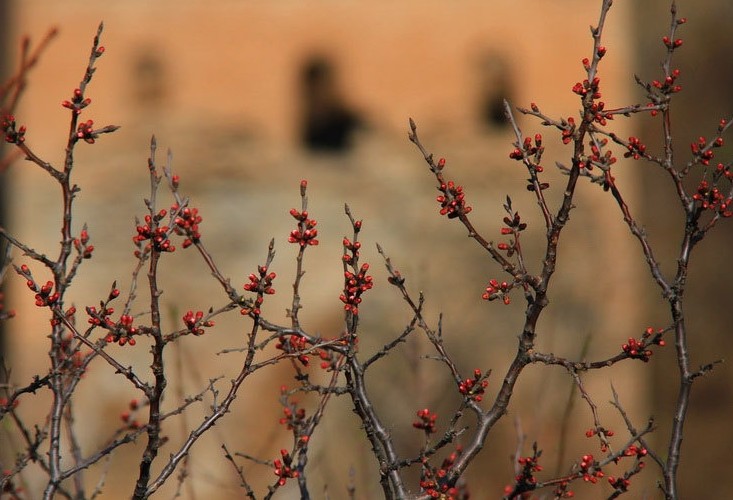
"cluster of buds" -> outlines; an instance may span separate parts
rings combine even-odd
[[[584,97],[589,94],[591,94],[593,100],[598,99],[602,96],[599,90],[600,79],[597,77],[595,77],[591,80],[585,79],[582,83],[578,82],[572,87],[572,91],[582,97]]]
[[[604,126],[607,124],[607,120],[613,120],[613,114],[609,112],[604,111],[605,105],[604,101],[599,101],[591,104],[589,111],[592,120],[602,126]]]
[[[14,144],[22,144],[25,140],[26,127],[23,125],[16,129],[16,123],[14,115],[5,115],[2,122],[2,126],[6,142]]]
[[[571,490],[569,490],[570,482],[566,480],[561,480],[558,484],[554,490],[553,489],[554,498],[558,499],[565,498],[573,498],[576,494]]]
[[[648,455],[648,451],[646,448],[638,446],[632,444],[632,445],[628,446],[624,451],[624,456],[629,457],[635,457],[638,459],[642,459]]]
[[[302,180],[300,184],[300,194],[303,201],[302,212],[294,208],[289,211],[290,215],[298,221],[298,227],[290,233],[288,240],[291,243],[295,243],[299,244],[301,248],[311,245],[317,245],[320,243],[316,238],[319,231],[314,227],[318,224],[316,220],[308,218],[308,213],[306,209],[307,203],[306,193],[307,187],[307,180]]]
[[[609,476],[608,479],[609,484],[618,492],[622,493],[627,491],[630,484],[630,477],[641,471],[645,466],[643,459],[648,454],[648,450],[643,447],[635,445],[629,445],[624,451],[622,456],[615,459],[616,464],[620,458],[629,457],[634,457],[636,460],[635,466],[631,470],[627,471],[624,475],[619,477]]]
[[[545,170],[540,164],[544,149],[542,145],[542,135],[538,133],[534,137],[534,143],[531,137],[525,137],[521,145],[515,142],[515,149],[509,154],[509,158],[523,162],[528,169],[531,177],[528,180],[527,189],[532,192],[537,188],[536,181],[536,174],[541,173]],[[539,183],[539,189],[542,190],[549,188],[549,183]],[[537,107],[533,102],[533,110]]]
[[[182,319],[187,328],[189,332],[195,335],[202,335],[204,332],[204,328],[211,327],[215,325],[214,321],[210,320],[202,321],[205,314],[201,311],[198,311],[194,314],[192,310],[188,310],[185,314]]]
[[[431,412],[427,407],[423,409],[419,410],[415,413],[419,419],[412,424],[414,428],[423,430],[425,432],[426,436],[436,432],[435,425],[437,418],[437,414]]]
[[[724,195],[717,186],[710,187],[709,183],[705,179],[697,186],[697,192],[692,197],[699,205],[702,209],[714,211],[719,213],[724,217],[730,217],[733,213],[730,209],[732,208],[733,199]]]
[[[361,295],[365,292],[373,287],[373,281],[372,276],[366,275],[370,265],[366,263],[361,266],[358,273],[355,274],[349,271],[344,272],[345,283],[344,287],[344,291],[339,298],[344,304],[344,310],[351,312],[354,315],[358,315],[358,307],[362,300]]]
[[[562,127],[561,132],[561,137],[563,144],[567,144],[571,142],[573,138],[575,131],[575,121],[573,117],[568,117],[568,119],[561,122]]]
[[[599,45],[596,50],[596,54],[598,58],[599,59],[603,58],[606,54],[607,53],[607,49],[605,46]],[[583,63],[583,64],[586,70],[590,68],[590,66],[587,61],[589,60],[585,59],[584,58]]]
[[[423,464],[420,482],[420,486],[423,491],[432,498],[438,498],[444,500],[456,500],[460,498],[468,498],[468,494],[457,487],[453,487],[449,486],[447,478],[449,472],[458,457],[462,453],[462,449],[459,445],[455,451],[443,460],[440,468],[436,469],[428,465],[427,458],[423,458]]]
[[[105,336],[105,341],[109,343],[116,342],[121,346],[125,345],[126,343],[132,346],[136,345],[136,340],[132,337],[138,333],[138,329],[133,326],[133,316],[126,314],[121,315],[119,321],[114,326],[114,330]]]
[[[676,81],[679,77],[681,73],[679,69],[674,69],[669,75],[665,77],[663,81],[655,80],[651,82],[652,87],[659,90],[663,94],[669,94],[681,92],[682,88],[679,84],[676,84]]]
[[[292,458],[288,451],[282,448],[280,452],[283,460],[277,459],[273,461],[275,475],[279,477],[278,484],[280,486],[284,486],[288,478],[295,478],[299,477],[299,472],[292,467]]]
[[[279,423],[282,425],[286,425],[288,430],[299,430],[304,426],[306,413],[304,408],[297,408],[295,400],[283,407],[283,412],[284,416],[279,419]]]
[[[729,181],[733,182],[733,172],[730,167],[725,165],[721,163],[717,163],[714,175],[716,180],[721,177],[725,177]]]
[[[661,39],[663,43],[668,49],[673,50],[680,47],[683,43],[683,39],[676,39],[672,40],[669,36],[665,36]]]
[[[606,172],[610,166],[614,164],[617,160],[610,149],[606,150],[604,154],[601,149],[606,146],[609,139],[603,138],[597,141],[593,140],[589,143],[591,154],[586,161],[579,164],[579,168],[584,168],[589,171],[593,169],[594,165],[599,167]]]
[[[473,378],[464,380],[459,383],[458,387],[461,394],[477,402],[482,401],[482,397],[488,384],[488,378],[489,372],[482,374],[481,370],[475,369]]]
[[[334,370],[337,368],[338,358],[331,350],[320,349],[318,351],[318,355],[321,360],[320,368],[324,370]]]
[[[725,119],[721,119],[718,126],[718,132],[720,133],[724,132],[728,125],[728,121]]]
[[[134,417],[135,412],[139,409],[139,403],[137,399],[133,399],[129,402],[128,409],[124,411],[119,415],[122,421],[128,429],[134,430],[139,428],[140,424]]]
[[[522,161],[525,157],[534,156],[539,159],[544,151],[544,147],[542,145],[542,135],[538,133],[534,137],[534,144],[531,137],[525,137],[521,146],[521,148],[517,147],[509,154],[509,158],[519,161]],[[543,168],[538,165],[533,166],[537,172],[542,172]]]
[[[35,305],[39,307],[50,306],[54,305],[58,300],[61,295],[57,292],[53,292],[54,285],[52,281],[48,281],[43,285],[39,287],[36,283],[30,280],[26,283],[32,291],[36,292],[35,299]]]
[[[450,219],[465,215],[472,211],[472,207],[465,205],[465,194],[463,191],[463,187],[459,185],[455,185],[453,181],[449,181],[446,183],[441,183],[438,189],[442,194],[436,197],[441,206],[439,213],[442,215],[447,215]]]
[[[620,477],[609,476],[608,481],[611,487],[613,487],[616,491],[620,493],[628,491],[628,488],[630,484],[630,480],[622,476]]]
[[[63,313],[63,318],[70,323],[74,323],[74,316],[76,313],[76,308],[72,305],[68,310]],[[62,324],[62,319],[55,315],[50,321],[51,326],[56,326]]]
[[[79,124],[75,136],[76,140],[83,140],[90,144],[94,144],[96,138],[100,135],[94,131],[92,119],[86,121]]]
[[[358,235],[362,228],[362,220],[352,220],[352,227],[354,235],[353,234],[354,241],[350,240],[348,237],[344,237],[342,241],[343,251],[342,259],[345,265],[355,266],[358,262],[360,254],[359,251],[361,247],[361,244],[358,240]]]
[[[87,358],[93,352],[89,350],[86,354],[82,353],[79,349],[75,349],[72,343],[74,339],[73,334],[67,331],[63,331],[59,337],[60,343],[58,352],[59,360],[61,363],[60,370],[64,372],[70,372],[74,375],[82,375],[84,365]],[[66,318],[71,318],[76,311],[74,307],[65,313]],[[55,318],[51,320],[51,324],[54,325],[61,323],[59,319]]]
[[[289,243],[297,243],[302,247],[319,244],[319,240],[317,239],[318,231],[315,227],[317,225],[317,221],[313,219],[308,219],[308,210],[299,211],[294,208],[290,210],[290,215],[298,221],[298,227],[291,232],[288,238]]]
[[[121,345],[135,345],[136,341],[132,336],[139,333],[139,329],[133,326],[133,317],[128,314],[123,314],[117,322],[113,321],[110,317],[116,311],[108,304],[120,296],[120,291],[116,286],[116,281],[112,286],[108,296],[106,302],[100,302],[100,306],[99,310],[93,306],[87,306],[86,311],[89,317],[88,323],[94,326],[99,326],[109,331],[104,340],[109,343],[113,342],[117,342]]]
[[[503,221],[506,226],[500,229],[501,235],[513,235],[515,239],[510,239],[509,242],[502,242],[497,245],[497,248],[502,251],[506,251],[508,257],[511,257],[515,252],[519,250],[518,243],[519,233],[527,228],[527,224],[522,222],[521,223],[521,218],[517,211],[512,213],[510,202],[508,198],[508,203],[505,207],[511,217],[504,217]]]
[[[88,323],[95,326],[102,326],[106,328],[114,328],[115,323],[109,317],[114,313],[114,309],[103,304],[99,311],[95,306],[87,306],[86,311],[89,316]]]
[[[629,338],[627,343],[622,345],[622,350],[631,358],[636,359],[640,359],[646,363],[654,352],[646,348],[644,341],[639,341],[633,338]]]
[[[91,102],[90,98],[85,98],[81,89],[77,88],[73,91],[72,100],[65,100],[60,104],[64,107],[73,111],[77,115],[81,114],[82,110],[88,106]],[[102,52],[99,52],[100,56],[103,51],[103,48],[99,47]]]
[[[597,461],[595,461],[593,455],[588,454],[582,456],[579,464],[580,472],[584,481],[593,483],[595,484],[599,478],[603,478],[604,474],[601,469]]]
[[[650,102],[646,104],[646,108],[649,109],[650,115],[653,117],[657,116],[659,109],[658,105],[653,102]]]
[[[24,264],[19,267],[16,266],[16,272],[26,279],[26,284],[31,291],[35,292],[35,305],[39,307],[52,306],[57,303],[60,297],[59,292],[54,292],[54,283],[51,281],[47,281],[45,285],[39,286],[33,278],[30,270],[27,265]]]
[[[508,292],[512,289],[513,285],[504,281],[500,283],[495,279],[491,279],[482,296],[482,299],[492,301],[500,297],[507,306],[511,301]]]
[[[89,239],[88,231],[85,227],[81,232],[79,238],[75,238],[73,243],[76,250],[82,257],[82,258],[87,259],[91,258],[94,247],[93,245],[88,245]]]
[[[393,269],[390,276],[388,278],[388,282],[393,285],[400,287],[405,284],[405,278],[402,276],[400,271],[396,269]]]
[[[509,498],[516,498],[523,493],[534,490],[537,484],[537,480],[534,474],[543,470],[543,466],[539,465],[539,461],[542,451],[537,449],[536,442],[533,446],[533,456],[520,457],[516,460],[521,467],[521,471],[514,478],[515,482],[513,486],[509,485],[504,488],[505,496]],[[525,498],[523,496],[519,498]]]
[[[654,352],[647,348],[651,345],[658,345],[662,348],[666,343],[662,337],[664,330],[662,329],[655,330],[651,327],[647,327],[640,339],[629,338],[627,343],[623,344],[622,347],[623,352],[633,359],[639,359],[645,362],[647,362]]]
[[[598,58],[599,59],[603,58],[607,52],[607,48],[604,46],[599,46],[596,51],[596,54]],[[590,70],[591,66],[591,61],[587,58],[583,58],[581,62],[582,62],[583,67],[586,71]]]
[[[250,312],[257,316],[259,316],[261,312],[260,308],[264,300],[264,295],[271,295],[275,293],[275,290],[272,286],[272,282],[276,277],[276,273],[272,272],[268,272],[268,267],[263,265],[259,265],[258,270],[259,276],[254,274],[250,274],[249,277],[250,282],[243,285],[244,290],[256,293],[257,297],[254,302],[254,308],[243,308],[240,312],[244,315],[249,314]]]
[[[191,245],[198,242],[201,236],[199,229],[199,225],[202,221],[202,218],[199,214],[197,208],[184,207],[181,211],[178,204],[174,204],[171,208],[172,213],[178,212],[178,216],[174,220],[174,231],[179,235],[183,235],[187,236],[182,245],[184,249],[187,248]]]
[[[609,443],[608,438],[613,436],[615,434],[614,431],[599,426],[599,427],[588,429],[585,434],[589,439],[595,435],[598,435],[602,444],[600,448],[602,452],[608,451]]]
[[[290,335],[282,335],[278,338],[278,342],[275,347],[284,352],[290,354],[298,353],[297,358],[304,366],[308,366],[310,361],[308,355],[302,353],[307,347],[307,338],[297,335],[292,334]]]
[[[624,153],[624,157],[627,158],[631,157],[635,160],[646,156],[646,145],[643,144],[638,137],[630,136],[626,145],[628,151]]]
[[[718,137],[708,146],[707,143],[706,138],[701,136],[696,143],[694,142],[690,145],[693,156],[702,164],[706,166],[709,165],[710,161],[714,156],[713,148],[722,147],[724,143],[723,137]]]
[[[318,230],[314,228],[317,223],[317,221],[313,219],[308,219],[308,212],[306,211],[300,212],[295,209],[291,209],[290,213],[295,218],[299,220],[298,229],[292,230],[287,240],[291,243],[297,243],[302,247],[309,245],[318,245],[319,241],[316,237],[318,233]]]
[[[133,326],[133,316],[124,313],[116,323],[110,317],[114,312],[114,308],[110,307],[103,307],[98,311],[96,307],[92,306],[87,306],[86,311],[89,316],[88,322],[95,326],[100,326],[108,330],[108,334],[104,337],[107,343],[117,342],[121,346],[127,344],[134,346],[137,342],[132,336],[138,334],[138,328]]]
[[[150,240],[152,243],[145,246],[146,250],[152,247],[157,252],[174,252],[176,248],[172,245],[168,236],[170,229],[168,226],[159,226],[158,222],[166,216],[168,212],[163,208],[154,216],[146,215],[144,218],[145,224],[136,226],[137,234],[132,238],[134,243],[139,248],[135,252],[135,256],[139,258],[141,255],[140,250],[143,241]]]
[[[106,302],[100,301],[100,307],[102,310],[102,315],[105,316],[113,313],[113,309],[109,309],[109,312],[106,312],[107,304],[120,296],[120,290],[116,286],[116,281],[114,281],[111,288]],[[97,316],[98,314],[96,308],[92,306],[86,308],[88,313],[93,316]],[[93,323],[91,320],[90,323],[99,325],[99,323]]]
[[[346,212],[351,222],[353,231],[353,241],[345,236],[342,241],[343,252],[342,259],[344,266],[344,286],[343,293],[338,297],[344,304],[344,310],[354,315],[358,315],[358,307],[362,300],[361,295],[366,291],[373,287],[372,277],[366,274],[369,268],[369,264],[365,263],[359,269],[358,266],[361,244],[358,240],[358,236],[362,228],[362,221],[353,218],[347,205]],[[348,270],[350,267],[352,271]]]
[[[344,249],[344,253],[341,259],[348,264],[353,262],[358,259],[359,255],[359,250],[361,247],[361,242],[357,241],[352,242],[348,237],[344,237],[342,243]]]

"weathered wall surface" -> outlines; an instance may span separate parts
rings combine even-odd
[[[79,148],[75,176],[80,187],[78,224],[87,222],[96,248],[94,257],[81,271],[74,296],[77,306],[97,303],[115,279],[126,288],[132,267],[133,216],[143,216],[147,184],[146,158],[150,134],[158,136],[160,165],[169,146],[183,190],[205,218],[201,229],[208,247],[238,288],[264,256],[269,238],[276,237],[278,293],[266,307],[274,319],[283,318],[296,252],[285,241],[293,223],[287,209],[299,205],[298,182],[309,178],[310,211],[319,221],[321,244],[308,255],[303,318],[311,329],[332,337],[342,328],[340,238],[348,231],[343,202],[365,221],[363,258],[371,263],[378,285],[364,299],[362,349],[376,348],[401,329],[410,317],[388,285],[373,243],[380,241],[415,290],[425,290],[432,319],[444,311],[444,334],[463,371],[493,368],[490,389],[497,389],[523,318],[519,295],[508,308],[479,299],[488,279],[501,276],[482,251],[467,243],[462,229],[437,215],[434,185],[420,157],[406,139],[407,117],[415,118],[427,147],[448,160],[447,175],[464,185],[482,231],[498,241],[502,203],[507,193],[530,224],[526,245],[529,261],[539,263],[542,223],[533,198],[524,188],[524,171],[507,157],[514,136],[507,127],[483,118],[485,105],[506,96],[519,106],[535,102],[550,116],[568,116],[579,107],[570,87],[584,74],[580,62],[592,48],[587,25],[597,22],[597,2],[570,1],[550,6],[545,2],[323,2],[220,2],[213,6],[195,2],[129,2],[114,4],[16,2],[14,31],[39,37],[53,24],[61,31],[34,73],[18,118],[29,127],[28,142],[39,155],[57,163],[62,159],[67,116],[60,104],[79,83],[98,21],[105,20],[104,54],[88,94],[94,101],[84,117],[123,126],[116,133]],[[636,247],[610,199],[597,186],[583,185],[564,240],[551,307],[540,324],[539,349],[576,357],[590,338],[590,358],[612,353],[628,336],[638,336],[649,323],[643,309],[644,286],[627,286],[637,273],[646,273]],[[286,378],[284,369],[254,376],[234,411],[193,460],[191,481],[198,494],[237,493],[235,479],[217,448],[221,442],[263,458],[273,458],[289,438],[278,425],[277,388]],[[468,478],[475,492],[496,491],[513,475],[508,457],[515,447],[514,417],[521,419],[524,432],[553,457],[571,382],[563,372],[537,368],[518,386],[516,404],[486,453],[492,459],[474,466]],[[403,450],[419,446],[410,429],[415,409],[428,405],[446,414],[455,400],[439,369],[419,357],[428,353],[425,341],[408,344],[372,381],[382,408]],[[314,60],[330,63],[332,79],[317,89],[359,119],[351,145],[336,153],[314,153],[301,145],[302,114],[308,107],[303,80],[304,68]],[[33,246],[54,254],[57,246],[59,193],[44,173],[21,162],[13,167],[13,229]],[[238,316],[181,345],[181,391],[191,395],[211,376],[235,373],[237,355],[214,356],[215,351],[240,344],[246,327]],[[206,309],[225,300],[191,250],[166,257],[163,299],[173,325],[186,309]],[[630,7],[618,1],[609,19],[602,71],[604,99],[610,107],[634,101],[632,74],[636,58],[630,31]],[[134,392],[104,365],[91,370],[82,390],[90,399],[78,416],[88,446],[101,441]],[[18,282],[13,300],[20,313],[11,325],[11,354],[18,382],[43,369],[47,320],[28,309],[29,295]],[[648,415],[649,384],[639,366],[627,365],[587,380],[600,405],[610,399],[609,378],[641,425]],[[325,448],[312,462],[337,499],[353,465],[364,499],[379,494],[364,485],[373,482],[374,466],[365,448],[336,457]],[[555,136],[528,120],[519,121],[526,134],[545,133],[552,201],[561,195],[562,176],[552,171],[552,161],[568,156]],[[343,410],[344,420],[326,419],[322,437],[342,432],[345,441],[360,438],[358,424]],[[617,176],[631,204],[640,201],[638,170],[619,165]],[[110,474],[108,496],[128,497],[129,475]],[[115,351],[143,370],[149,363],[145,346]],[[579,402],[572,422],[577,435],[592,424],[588,410]],[[248,475],[261,485],[272,480],[271,471],[253,465]],[[585,450],[588,440],[570,444],[566,460]],[[619,120],[617,133],[631,136],[629,124]],[[176,443],[183,431],[172,427],[171,440]]]

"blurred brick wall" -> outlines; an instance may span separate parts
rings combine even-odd
[[[543,227],[533,198],[524,189],[524,171],[507,158],[513,136],[509,129],[480,120],[485,98],[505,93],[517,106],[537,102],[550,116],[566,116],[578,108],[570,87],[583,76],[580,61],[592,47],[587,25],[597,23],[598,3],[576,0],[549,7],[546,2],[317,2],[245,3],[149,2],[52,4],[35,0],[15,3],[13,32],[38,38],[54,24],[61,32],[33,74],[19,117],[29,127],[28,144],[53,163],[62,159],[67,115],[59,104],[79,83],[98,20],[106,21],[103,43],[107,49],[88,94],[94,101],[85,116],[100,125],[115,123],[123,128],[90,147],[82,144],[77,155],[78,223],[87,222],[97,250],[78,277],[74,300],[78,306],[97,303],[115,279],[126,288],[131,270],[133,215],[143,215],[142,199],[148,192],[145,162],[150,134],[158,135],[160,165],[169,146],[182,187],[204,216],[202,232],[221,267],[238,286],[264,257],[269,237],[277,238],[278,291],[286,292],[292,280],[294,251],[285,242],[293,221],[286,211],[298,203],[298,180],[309,178],[310,211],[319,221],[322,244],[308,255],[303,317],[309,328],[331,337],[341,330],[339,240],[347,231],[343,202],[365,221],[363,258],[371,263],[378,284],[363,305],[363,350],[377,347],[403,327],[410,317],[387,285],[373,242],[380,241],[413,288],[425,291],[432,319],[444,311],[444,333],[463,370],[493,368],[490,390],[498,386],[523,318],[519,297],[511,307],[483,303],[479,296],[489,278],[501,276],[480,250],[465,242],[463,230],[437,216],[434,186],[417,152],[406,140],[407,116],[417,119],[425,145],[448,160],[447,174],[463,185],[486,234],[497,239],[505,194],[512,194],[515,206],[530,223],[526,248],[530,258],[538,259]],[[613,352],[628,336],[637,336],[650,321],[644,300],[649,288],[624,286],[646,269],[611,199],[594,186],[583,185],[567,231],[549,309],[540,324],[539,349],[576,357],[590,337],[590,358]],[[265,458],[273,458],[288,436],[278,425],[277,387],[287,379],[284,370],[254,376],[234,411],[194,456],[191,481],[198,494],[237,495],[236,484],[217,448],[220,442]],[[487,445],[486,460],[471,467],[468,478],[475,492],[496,491],[513,475],[508,456],[515,448],[514,418],[520,418],[529,441],[537,439],[549,458],[558,450],[557,433],[571,385],[566,374],[536,366],[519,385],[511,413]],[[409,427],[416,409],[429,404],[445,414],[455,401],[441,371],[419,357],[428,353],[426,343],[415,340],[369,381],[402,450],[419,446]],[[304,65],[315,56],[332,63],[337,97],[362,120],[351,147],[340,154],[316,154],[301,147],[299,136],[302,106],[299,82]],[[58,192],[42,172],[20,163],[12,169],[14,230],[32,245],[54,254],[58,239]],[[630,7],[618,1],[610,16],[604,44],[610,49],[601,69],[605,99],[611,107],[634,101],[631,75],[645,58],[637,51]],[[203,267],[190,252],[177,252],[165,261],[163,300],[173,324],[186,309],[204,309],[224,301]],[[234,354],[201,364],[206,352],[240,344],[243,333],[241,318],[231,318],[201,337],[180,343],[181,390],[191,395],[210,377],[237,368]],[[81,390],[89,399],[79,417],[87,447],[104,439],[133,392],[101,363],[91,370]],[[46,320],[27,308],[29,296],[18,281],[13,304],[20,314],[10,325],[14,377],[21,382],[44,367]],[[336,457],[325,447],[310,463],[338,498],[353,465],[363,498],[375,496],[374,465],[366,449],[344,445],[344,455]],[[611,372],[587,377],[598,404],[610,400],[609,377],[638,422],[646,421],[653,392],[642,366],[627,364]],[[325,420],[322,437],[339,433],[347,444],[360,438],[361,429],[344,407]],[[631,203],[643,201],[639,169],[620,167],[617,176]],[[129,475],[109,474],[107,496],[129,497]],[[115,350],[142,370],[148,365],[146,348]],[[573,425],[579,435],[591,425],[587,409],[577,402]],[[280,318],[288,299],[282,292],[267,306],[274,319]],[[545,130],[548,159],[568,155]],[[266,468],[247,467],[259,485],[272,479]],[[585,450],[586,440],[569,444],[567,460]],[[527,135],[540,131],[536,123],[520,120]],[[561,185],[562,177],[546,169],[553,188]],[[619,120],[617,133],[631,135],[627,124]],[[641,31],[640,40],[657,36],[655,32]],[[548,191],[555,202],[561,194],[560,188]],[[172,428],[172,443],[184,433]],[[93,483],[100,472],[94,469],[87,479]]]

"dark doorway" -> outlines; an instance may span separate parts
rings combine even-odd
[[[137,56],[133,61],[132,74],[134,77],[132,88],[134,101],[147,111],[159,111],[166,98],[167,92],[167,85],[166,70],[163,58],[155,51],[150,47],[140,49]]]
[[[482,125],[491,128],[505,128],[509,123],[505,113],[504,100],[511,100],[511,82],[508,64],[498,53],[485,53],[478,60],[478,82],[479,86],[478,95],[478,118]]]
[[[360,124],[359,118],[346,104],[339,91],[334,66],[326,59],[320,56],[309,59],[303,66],[300,77],[300,88],[302,108],[301,139],[304,146],[310,150],[336,153],[345,152],[350,148],[353,133]]]

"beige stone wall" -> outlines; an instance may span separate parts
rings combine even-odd
[[[525,191],[523,170],[507,157],[513,137],[509,130],[483,127],[476,112],[484,94],[492,91],[483,61],[498,61],[514,104],[538,103],[549,116],[574,114],[579,104],[570,89],[583,73],[580,61],[592,48],[587,25],[597,23],[598,4],[582,0],[559,3],[503,1],[485,2],[220,2],[213,5],[195,2],[53,3],[34,1],[16,2],[13,31],[38,37],[54,24],[61,32],[33,74],[18,118],[28,126],[28,144],[57,165],[62,158],[67,115],[60,104],[78,84],[98,20],[106,22],[103,43],[107,49],[88,94],[94,101],[85,117],[123,127],[92,146],[80,145],[75,174],[80,187],[78,223],[88,222],[96,256],[77,277],[76,306],[97,303],[114,279],[126,288],[132,266],[133,215],[143,215],[142,197],[147,195],[146,148],[152,132],[159,138],[161,165],[170,146],[183,189],[203,214],[203,238],[237,287],[264,257],[268,238],[277,237],[278,294],[267,305],[274,319],[282,318],[294,269],[294,251],[285,241],[292,224],[288,209],[299,204],[297,187],[301,177],[310,179],[311,212],[319,221],[322,244],[311,253],[306,279],[303,317],[311,329],[332,337],[341,329],[339,243],[348,226],[341,208],[346,201],[365,222],[363,258],[371,263],[378,286],[365,298],[362,349],[377,348],[410,320],[397,295],[388,289],[373,242],[382,243],[415,291],[425,290],[431,319],[443,312],[448,345],[467,374],[476,367],[494,370],[490,389],[498,387],[523,318],[520,296],[509,308],[479,300],[488,279],[501,275],[480,249],[469,245],[461,228],[437,217],[434,186],[417,151],[406,140],[407,116],[416,118],[427,147],[448,159],[448,175],[465,186],[482,232],[498,240],[503,196],[512,193],[515,206],[530,223],[526,248],[537,271],[543,230],[533,197]],[[646,325],[638,306],[643,287],[626,287],[643,263],[611,200],[596,187],[583,184],[563,244],[551,307],[540,324],[539,349],[576,357],[588,337],[593,358],[614,352],[628,336],[638,336]],[[254,376],[235,409],[193,460],[191,481],[198,494],[237,495],[234,478],[218,451],[220,441],[264,458],[274,458],[288,436],[275,424],[280,412],[275,398],[284,373]],[[549,458],[556,452],[558,427],[570,388],[569,379],[557,370],[536,367],[517,388],[517,400],[499,435],[488,444],[490,460],[475,466],[468,477],[476,492],[496,490],[513,475],[507,458],[516,445],[511,420],[519,417],[530,441],[537,439]],[[325,55],[335,66],[340,94],[366,122],[352,149],[341,157],[307,153],[298,144],[298,74],[310,55]],[[425,342],[411,343],[373,379],[381,407],[402,449],[417,449],[409,427],[416,409],[430,404],[446,414],[455,402],[440,370],[419,357],[428,352]],[[54,255],[58,239],[58,192],[44,173],[21,162],[13,167],[13,228],[25,241]],[[245,327],[238,316],[220,324],[204,336],[181,343],[181,390],[190,395],[210,376],[234,373],[239,359],[212,355],[218,350],[240,344]],[[224,299],[192,252],[178,252],[165,262],[163,301],[173,323],[186,310],[222,304]],[[101,363],[89,373],[81,392],[90,398],[78,415],[86,446],[102,440],[134,392]],[[616,2],[606,34],[607,55],[600,73],[608,106],[627,104],[633,99],[629,61],[633,60],[627,4]],[[44,367],[46,319],[27,308],[29,293],[16,282],[15,307],[21,312],[9,331],[15,379],[21,382]],[[341,495],[351,465],[356,469],[360,498],[374,498],[374,466],[365,449],[345,444],[344,457],[320,447],[311,463],[336,499]],[[636,366],[629,366],[588,379],[600,405],[610,398],[609,378],[640,422],[646,421],[646,384]],[[339,432],[346,444],[359,437],[359,427],[342,408],[343,420],[326,419],[321,439]],[[553,154],[569,156],[545,130],[551,200],[558,201],[563,177],[551,171]],[[105,498],[128,497],[129,475],[111,473]],[[638,197],[635,171],[619,166],[617,177],[632,204]],[[144,345],[114,352],[142,370],[149,363]],[[592,425],[588,411],[579,401],[573,423],[576,435]],[[270,470],[252,467],[248,475],[259,487],[272,480]],[[158,64],[159,81],[139,69],[146,61]],[[520,120],[527,135],[540,131],[536,123]],[[573,456],[585,450],[583,440],[567,450]],[[181,437],[183,428],[170,429],[172,443]],[[619,122],[617,133],[630,136],[628,125]],[[92,484],[100,472],[94,469],[87,478]]]

